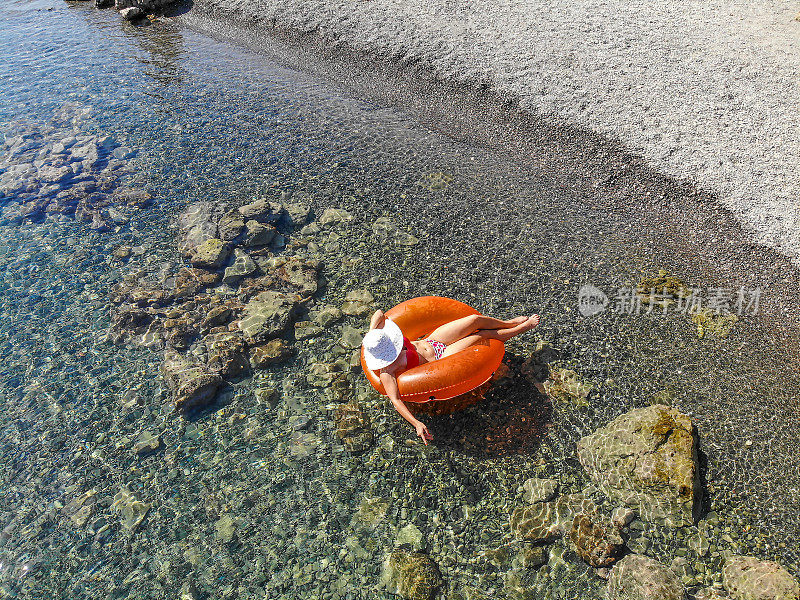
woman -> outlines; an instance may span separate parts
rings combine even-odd
[[[399,397],[397,376],[405,370],[451,355],[485,339],[497,339],[505,342],[516,335],[535,328],[539,323],[539,315],[522,316],[506,321],[480,315],[471,315],[449,322],[437,328],[424,340],[412,341],[404,337],[398,326],[378,309],[372,317],[369,332],[365,335],[362,343],[366,365],[378,375],[386,393],[395,408],[415,429],[417,434],[426,445],[433,437],[423,423],[416,419]]]

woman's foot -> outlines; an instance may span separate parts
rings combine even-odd
[[[497,338],[504,342],[507,341],[513,337],[537,327],[540,321],[539,315],[532,315],[513,327],[506,329],[501,329],[497,330]]]

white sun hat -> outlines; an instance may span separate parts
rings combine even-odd
[[[390,319],[386,317],[384,327],[370,330],[364,337],[362,343],[366,365],[371,370],[375,370],[383,368],[393,363],[399,355],[403,347],[403,334],[399,327]]]

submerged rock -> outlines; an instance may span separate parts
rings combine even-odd
[[[581,381],[575,371],[564,369],[555,369],[550,371],[550,379],[544,383],[545,390],[550,398],[558,402],[568,403],[580,407],[588,407],[589,404],[587,399],[592,390],[592,385]]]
[[[197,202],[189,205],[178,217],[178,224],[180,233],[179,248],[185,258],[190,259],[194,251],[198,246],[211,239],[218,238],[218,229],[214,205],[210,202]]]
[[[222,377],[204,365],[193,362],[173,350],[168,349],[165,353],[162,369],[167,384],[172,393],[174,405],[177,410],[186,410],[192,408],[199,408],[209,405],[214,401],[217,391],[223,382]]]
[[[511,530],[518,539],[534,542],[548,542],[561,537],[571,530],[574,518],[579,514],[598,514],[598,509],[593,501],[583,496],[575,494],[563,496],[554,501],[548,502],[541,502],[517,508],[512,512],[510,520]]]
[[[717,313],[707,308],[691,310],[691,321],[696,325],[698,338],[703,338],[708,334],[720,338],[727,337],[733,326],[738,320],[737,314],[729,313]]]
[[[276,338],[261,346],[251,348],[250,353],[250,364],[253,369],[263,369],[271,365],[284,361],[294,354],[294,349],[289,343],[280,338]]]
[[[341,310],[333,306],[328,305],[320,308],[313,316],[313,321],[322,327],[327,327],[341,319],[343,314]]]
[[[626,506],[620,506],[613,511],[611,520],[615,527],[621,529],[629,525],[633,521],[636,516],[636,512]]]
[[[446,188],[453,180],[453,175],[443,172],[432,172],[421,177],[417,182],[418,185],[430,191],[440,190]]]
[[[673,526],[691,525],[695,522],[699,508],[699,481],[697,467],[697,450],[694,429],[689,417],[665,405],[654,405],[625,413],[594,433],[579,440],[577,447],[578,458],[592,480],[609,497],[635,507],[644,518],[657,520]]]
[[[234,242],[245,230],[245,222],[238,212],[231,212],[221,217],[218,223],[218,234],[220,239],[226,242]]]
[[[296,340],[303,340],[313,338],[321,335],[324,331],[323,329],[315,324],[311,321],[297,321],[294,326]]]
[[[383,498],[379,497],[366,497],[361,502],[354,518],[361,523],[370,527],[374,527],[383,521],[389,507],[389,502]]]
[[[257,266],[246,252],[238,248],[234,250],[234,263],[225,269],[224,275],[222,281],[229,285],[235,285],[243,278],[253,274],[257,271]]]
[[[266,199],[262,198],[239,207],[238,211],[245,220],[254,220],[261,223],[276,224],[280,222],[286,214],[285,210],[281,204],[275,202],[271,202]]]
[[[407,546],[416,551],[421,551],[425,549],[426,543],[422,533],[412,522],[399,530],[396,537],[395,544],[396,547]]]
[[[296,202],[294,203],[286,204],[285,208],[289,218],[290,222],[293,227],[300,227],[304,225],[308,222],[310,215],[310,208],[306,205]]]
[[[118,10],[127,7],[136,7],[146,12],[151,13],[161,10],[174,3],[177,0],[115,0],[115,5]]]
[[[369,421],[366,416],[360,408],[357,402],[352,401],[337,408],[335,419],[336,423],[336,435],[342,442],[347,450],[352,453],[357,453],[362,452],[370,448],[373,442],[373,434],[369,427]]]
[[[523,485],[523,497],[524,501],[530,504],[552,500],[556,495],[558,491],[558,482],[551,479],[532,478],[525,481]]]
[[[192,296],[207,287],[215,286],[220,280],[221,274],[204,269],[185,267],[180,269],[176,275],[175,282],[175,292],[178,297],[187,297]]]
[[[578,555],[586,562],[594,567],[606,567],[615,562],[624,548],[624,540],[616,528],[593,515],[587,514],[578,514],[574,519],[569,534],[570,539]]]
[[[215,522],[215,537],[224,543],[230,542],[234,538],[236,527],[236,522],[230,515],[224,514]]]
[[[625,557],[616,564],[611,571],[607,588],[607,600],[684,600],[686,596],[684,588],[678,577],[671,569],[655,560],[641,555],[632,554]]]
[[[412,246],[419,243],[419,239],[407,232],[402,230],[388,217],[380,217],[373,222],[372,227],[373,232],[376,238],[382,241],[389,241],[401,246]]]
[[[129,8],[124,8],[119,11],[121,16],[128,21],[132,21],[140,19],[145,17],[145,14],[143,10],[137,7],[127,7]]]
[[[219,238],[212,238],[200,244],[194,248],[189,257],[191,262],[195,266],[216,269],[221,268],[226,262],[230,255],[230,249],[228,245]]]
[[[244,245],[249,247],[253,247],[269,245],[275,237],[277,231],[274,226],[268,224],[264,224],[252,219],[246,222]]]
[[[319,224],[324,227],[331,226],[346,222],[351,221],[353,217],[350,213],[343,209],[335,208],[329,208],[324,210],[322,214],[319,218]]]
[[[425,554],[395,549],[386,559],[383,570],[382,581],[388,591],[408,600],[430,600],[443,582],[436,564]]]
[[[723,571],[723,585],[733,600],[800,600],[800,584],[786,569],[776,562],[759,560],[753,557],[743,556],[733,556],[726,559]]]
[[[291,321],[296,307],[301,300],[297,295],[268,290],[258,294],[245,305],[243,316],[240,322],[240,328],[249,343],[258,343],[267,341],[284,332]]]
[[[372,294],[366,289],[349,291],[345,297],[345,302],[341,305],[341,310],[344,314],[354,316],[360,316],[365,315],[370,312],[374,301]]]
[[[279,258],[270,259],[270,263],[274,270],[274,275],[282,282],[295,289],[301,296],[305,297],[315,294],[318,288],[318,275],[319,265],[318,261],[306,260],[296,257],[283,257]]]
[[[665,308],[676,302],[684,301],[690,297],[692,292],[685,282],[673,276],[670,276],[665,270],[661,269],[656,276],[643,278],[637,286],[636,291],[642,303],[656,305]]]
[[[138,500],[133,493],[126,488],[122,488],[114,497],[111,509],[119,513],[122,525],[125,529],[132,532],[141,524],[150,508],[150,505]]]
[[[77,527],[83,527],[86,523],[93,512],[94,506],[96,502],[96,498],[97,490],[93,488],[72,499],[69,503],[64,506],[63,511],[69,518],[72,523]]]
[[[204,339],[208,354],[208,367],[225,378],[236,377],[246,374],[249,370],[249,363],[247,355],[247,348],[243,338],[240,334],[231,332],[222,332],[215,334],[209,335]]]
[[[540,546],[524,545],[512,560],[512,568],[520,570],[524,570],[537,569],[547,563],[549,559],[549,552],[547,546]]]
[[[229,321],[233,313],[232,308],[226,305],[221,305],[215,307],[208,311],[208,312],[201,322],[201,329],[206,330],[223,325]]]
[[[151,432],[146,430],[141,432],[139,436],[135,439],[133,450],[137,456],[145,456],[157,451],[161,447],[162,441],[160,435],[156,434],[155,435]]]
[[[711,587],[707,587],[695,592],[693,596],[693,600],[731,600],[729,596],[725,593],[715,588]]]

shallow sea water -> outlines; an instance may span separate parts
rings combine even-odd
[[[415,523],[447,582],[439,597],[453,597],[467,586],[501,598],[507,566],[492,565],[481,552],[512,543],[508,513],[522,502],[518,487],[531,476],[557,477],[563,491],[584,491],[588,482],[575,456],[575,441],[624,412],[659,399],[691,415],[698,428],[707,484],[704,521],[711,524],[713,550],[708,557],[694,557],[686,541],[694,531],[651,530],[638,548],[666,563],[683,554],[700,568],[698,581],[711,584],[725,551],[775,559],[800,575],[800,493],[797,347],[777,340],[781,321],[746,315],[725,338],[698,337],[696,327],[683,315],[578,314],[577,289],[587,282],[611,293],[663,268],[694,285],[737,289],[748,281],[725,280],[680,252],[668,230],[645,231],[631,214],[591,206],[560,178],[415,126],[405,114],[354,100],[319,81],[162,19],[138,28],[86,3],[6,2],[0,10],[5,59],[0,66],[0,125],[20,121],[42,125],[64,110],[83,113],[78,126],[85,134],[112,135],[134,150],[135,184],[149,190],[156,202],[116,231],[100,233],[72,221],[0,226],[0,490],[0,598],[177,598],[181,588],[209,598],[384,598],[379,571],[399,527]],[[347,292],[369,287],[380,308],[426,294],[456,297],[494,316],[541,313],[541,328],[508,344],[508,361],[516,375],[491,392],[484,403],[452,416],[426,418],[436,442],[428,448],[414,442],[412,430],[352,372],[353,387],[371,421],[376,444],[362,456],[348,456],[335,436],[329,397],[305,378],[314,364],[351,355],[337,343],[343,326],[365,328],[367,319],[349,317],[318,338],[298,342],[294,360],[228,387],[215,408],[187,420],[172,412],[160,373],[160,353],[105,342],[110,322],[109,289],[127,273],[140,270],[155,281],[181,266],[173,217],[192,200],[238,202],[281,191],[305,197],[318,216],[327,207],[345,208],[355,219],[318,239],[326,283],[316,302],[340,306]],[[517,371],[542,340],[558,350],[549,368],[571,368],[594,387],[587,405],[551,402]],[[602,598],[605,582],[568,551],[535,576],[531,585],[542,598]],[[423,242],[411,248],[381,241],[372,234],[372,220],[384,216]],[[123,489],[150,507],[133,532],[126,529],[117,510]],[[161,437],[160,450],[143,458],[132,452],[136,439],[145,430]],[[253,390],[269,386],[279,390],[275,406],[260,405]],[[110,255],[120,244],[135,247],[130,261],[122,265]],[[784,301],[763,290],[762,304],[773,315]],[[312,419],[302,432],[291,429],[291,416]]]

